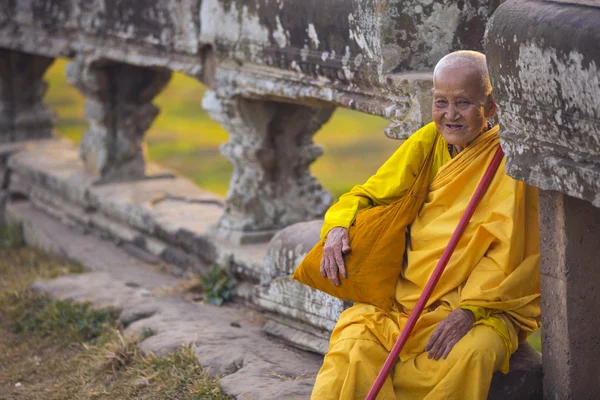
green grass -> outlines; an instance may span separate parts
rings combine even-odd
[[[0,225],[0,248],[18,248],[24,246],[24,240],[22,226],[19,224],[11,224],[7,225]]]
[[[21,296],[14,294],[8,296],[7,304],[9,311],[8,319],[12,322],[13,331],[18,334],[34,334],[52,338],[57,341],[63,341],[67,343],[89,341],[97,338],[108,329],[118,325],[118,314],[115,310],[108,308],[96,310],[88,302],[82,303],[54,299],[48,296],[38,295],[29,293],[29,295]]]
[[[206,89],[199,81],[176,72],[167,87],[155,99],[155,104],[160,107],[161,112],[146,135],[147,155],[150,160],[170,168],[191,179],[203,188],[224,195],[227,191],[233,166],[219,153],[219,145],[228,141],[228,134],[202,110],[201,103]],[[325,154],[311,166],[311,170],[321,183],[337,197],[347,191],[355,184],[364,182],[393,152],[400,143],[384,137],[383,128],[390,123],[385,119],[345,109],[338,109],[330,119],[315,136],[315,142],[325,148]],[[64,71],[68,60],[59,59],[53,64],[46,74],[49,87],[46,97],[47,104],[58,116],[56,127],[60,135],[78,142],[87,128],[83,109],[84,97],[73,87],[66,82]]]

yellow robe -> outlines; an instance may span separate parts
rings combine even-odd
[[[510,356],[529,333],[538,328],[540,317],[539,238],[537,215],[537,190],[506,175],[504,160],[474,214],[416,326],[378,399],[486,399],[493,371],[508,371]],[[406,252],[407,260],[396,287],[396,305],[389,314],[369,304],[357,304],[343,312],[332,334],[329,349],[313,390],[312,399],[364,399],[424,288],[498,145],[497,126],[480,136],[453,159],[449,155],[446,142],[441,140],[436,150],[428,196],[418,215],[410,227],[410,239]],[[363,185],[356,186],[327,212],[322,233],[323,241],[330,229],[336,226],[350,227],[358,212],[373,205],[390,204],[405,192],[412,182],[435,137],[436,129],[433,123],[419,130]],[[428,339],[440,321],[458,307],[472,310],[477,318],[473,329],[455,345],[447,359],[437,361],[428,359],[424,349]]]

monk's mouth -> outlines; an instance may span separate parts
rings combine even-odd
[[[447,124],[445,125],[448,130],[455,131],[461,130],[463,127],[463,125],[453,125]]]

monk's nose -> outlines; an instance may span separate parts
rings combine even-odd
[[[459,115],[460,115],[456,108],[455,108],[454,104],[450,103],[447,108],[446,113],[446,118],[451,121],[458,119]]]

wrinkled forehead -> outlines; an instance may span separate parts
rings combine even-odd
[[[441,93],[454,94],[464,93],[473,96],[485,96],[485,86],[483,82],[483,79],[475,68],[469,67],[463,67],[445,66],[436,70],[433,79],[433,94],[443,94]]]

